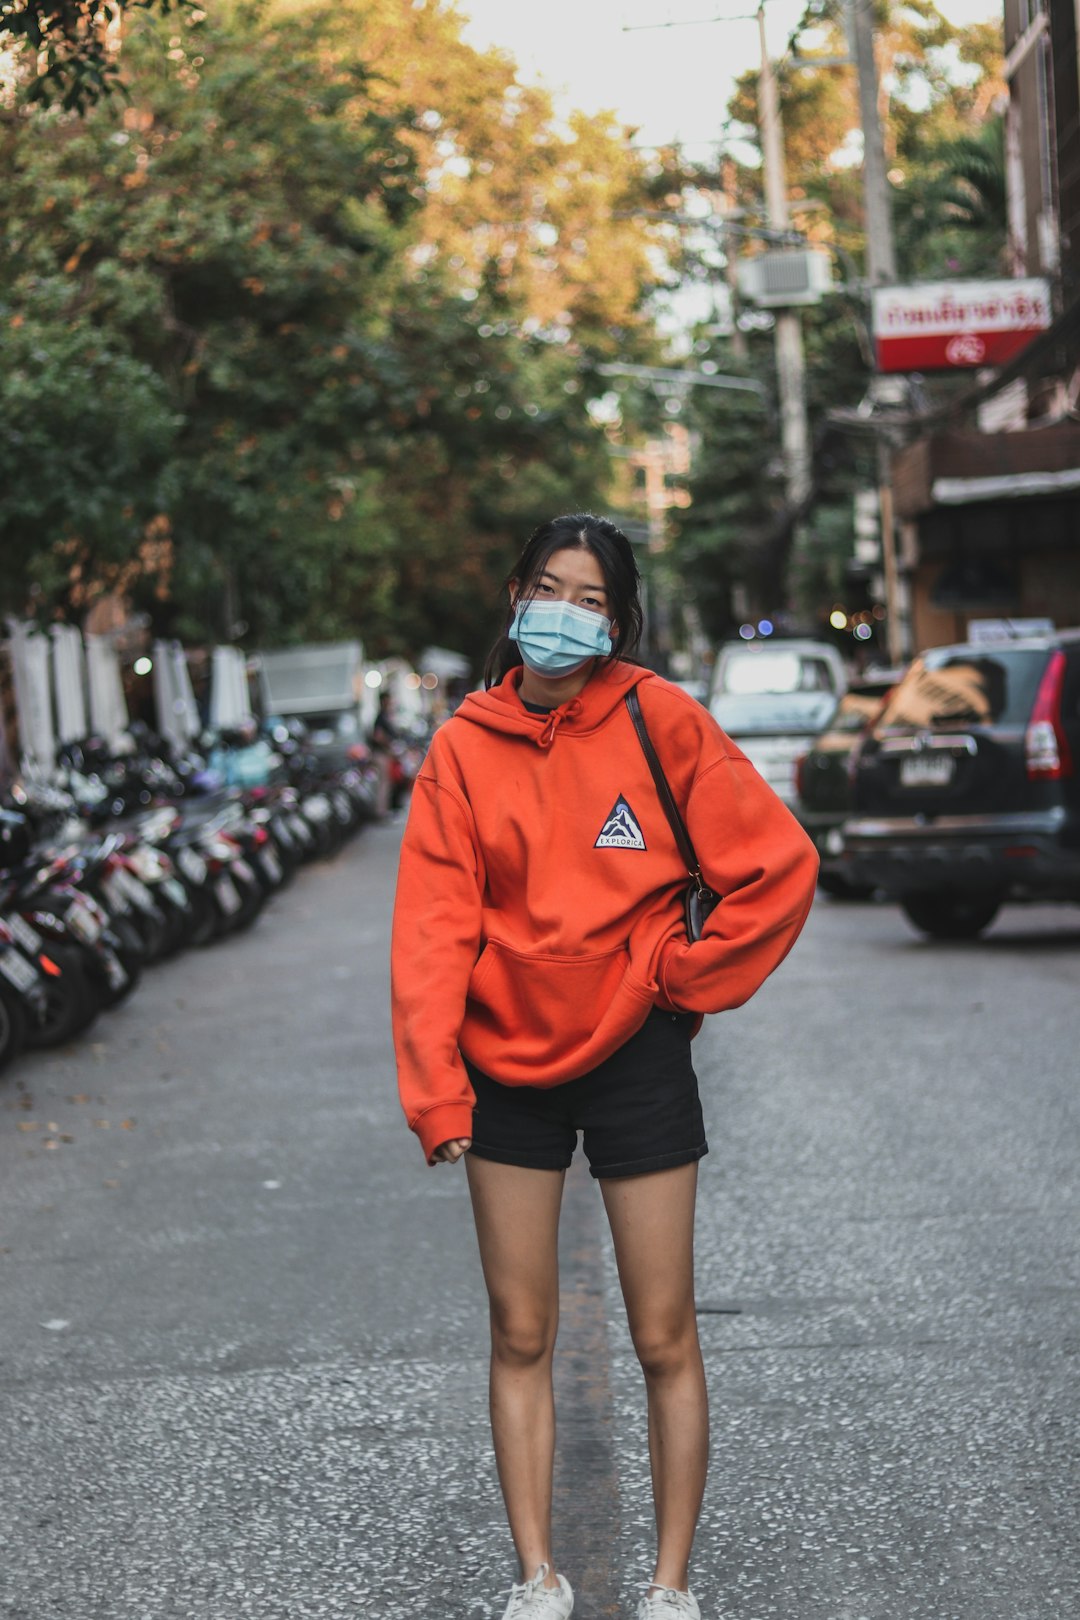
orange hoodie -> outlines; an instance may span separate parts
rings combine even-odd
[[[518,695],[519,669],[486,693],[472,693],[436,735],[415,785],[402,848],[392,942],[392,1008],[402,1104],[428,1158],[446,1140],[471,1135],[473,1095],[460,1053],[503,1084],[547,1087],[584,1074],[616,1050],[641,1026],[653,1004],[705,1014],[745,1003],[786,955],[805,921],[814,893],[818,856],[799,824],[697,700],[643,668],[615,662],[599,666],[579,696],[544,716],[527,712]],[[688,879],[623,697],[635,684],[645,719],[709,884],[722,897],[698,942],[688,944],[682,924],[682,898]]]

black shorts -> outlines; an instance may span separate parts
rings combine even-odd
[[[694,1162],[707,1152],[697,1080],[689,1052],[694,1014],[672,1014],[654,1008],[641,1028],[617,1051],[584,1076],[546,1088],[504,1085],[465,1062],[476,1095],[471,1152],[478,1157],[528,1168],[563,1170],[570,1165],[580,1129],[593,1178],[634,1176]]]

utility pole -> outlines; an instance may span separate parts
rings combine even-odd
[[[731,331],[731,352],[740,363],[746,362],[749,356],[749,344],[746,334],[739,326],[737,317],[738,303],[737,271],[734,253],[727,247],[724,256],[724,273],[729,295],[732,314]],[[736,195],[735,166],[733,159],[721,150],[719,160],[721,172],[721,180],[726,213],[728,197],[732,198]]]
[[[871,289],[896,282],[897,274],[884,146],[878,110],[878,81],[874,49],[872,0],[846,0],[850,49],[856,65],[863,144],[863,174],[867,251],[867,280]],[[889,444],[884,432],[876,435],[879,508],[886,614],[886,631],[889,660],[894,667],[903,661],[907,639],[898,569]]]
[[[800,507],[811,491],[809,434],[806,408],[805,365],[800,315],[793,309],[777,309],[775,316],[775,341],[782,444],[785,468],[786,497],[790,508]],[[767,209],[769,228],[780,233],[790,228],[782,129],[776,80],[767,49],[764,4],[757,11],[761,56],[758,96]]]
[[[897,276],[883,138],[878,111],[878,81],[874,51],[873,0],[847,0],[848,24],[851,53],[857,69],[860,115],[863,137],[863,176],[867,242],[867,278],[871,287],[895,283]]]

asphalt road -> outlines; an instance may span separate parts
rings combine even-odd
[[[105,1017],[80,1045],[24,1061],[0,1086],[0,1608],[4,1620],[471,1620],[500,1613],[513,1568],[486,1439],[486,1312],[461,1169],[426,1170],[396,1108],[387,1025],[386,943],[398,827],[371,828],[338,860],[307,871],[245,938],[154,970],[129,1006]],[[1064,1620],[1080,1615],[1080,1103],[1080,912],[1009,909],[977,946],[923,943],[892,908],[821,901],[791,958],[749,1007],[709,1022],[696,1048],[712,1151],[702,1166],[699,1266],[702,1331],[713,1402],[714,1460],[694,1571],[705,1620]],[[562,1452],[556,1489],[560,1560],[579,1590],[579,1617],[632,1615],[652,1547],[641,1397],[595,1187],[572,1173],[564,1213],[564,1314],[559,1381]]]

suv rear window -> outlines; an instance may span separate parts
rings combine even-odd
[[[950,730],[974,725],[1022,728],[1027,723],[1048,655],[1047,650],[1034,648],[1019,649],[947,648],[930,650],[915,660],[890,698],[877,723],[874,734],[890,730]]]

